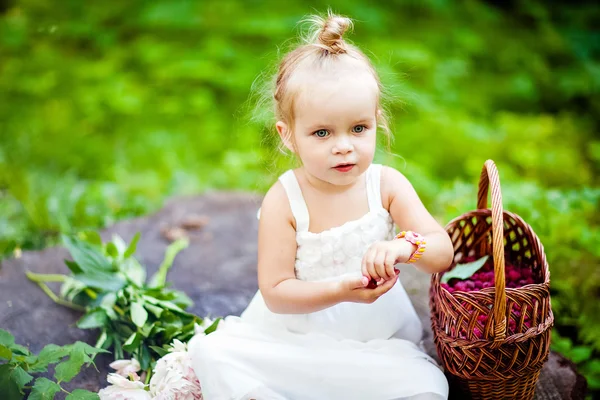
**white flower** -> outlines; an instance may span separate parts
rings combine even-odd
[[[192,368],[191,360],[187,351],[187,346],[182,342],[175,340],[169,353],[157,361],[153,376],[150,381],[150,392],[154,400],[202,400],[200,384]]]
[[[186,344],[182,342],[175,338],[169,350],[169,352],[181,352],[186,353],[187,351],[187,344]]]
[[[130,373],[135,373],[139,371],[141,367],[138,361],[134,357],[130,360],[117,360],[108,365],[112,368],[116,370],[116,374],[125,377],[129,377]]]
[[[140,381],[131,381],[115,373],[109,373],[107,379],[112,385],[100,390],[98,393],[100,400],[152,400],[150,394],[144,389],[145,385]]]

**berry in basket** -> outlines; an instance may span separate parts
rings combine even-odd
[[[472,257],[465,257],[464,263],[456,265],[442,276],[441,286],[450,293],[458,291],[467,292],[476,291],[494,286],[495,281],[493,261],[491,257],[486,256],[479,259]],[[536,283],[530,268],[514,264],[509,260],[505,258],[505,280],[507,288],[518,288],[530,284]],[[529,313],[523,311],[518,304],[512,303],[511,309],[507,310],[509,314],[508,322],[508,335],[521,333],[530,328],[532,323]],[[476,325],[473,329],[474,338],[483,339],[488,316],[479,314]],[[461,327],[457,337],[465,339],[469,338],[465,329]],[[462,302],[462,306],[471,314],[473,313],[470,303]]]
[[[468,292],[483,289],[494,286],[494,269],[492,257],[486,256],[479,259],[472,257],[465,257],[464,263],[453,266],[451,270],[444,273],[441,279],[441,286],[449,292],[460,291]],[[518,288],[530,284],[538,283],[534,278],[530,268],[514,264],[509,260],[505,258],[505,279],[507,288]]]

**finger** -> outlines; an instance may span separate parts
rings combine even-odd
[[[369,278],[365,277],[366,276],[362,276],[357,278],[357,283],[355,287],[356,288],[362,288],[366,287],[369,283]]]
[[[350,277],[344,277],[342,283],[345,289],[350,290],[355,290],[364,288],[368,285],[369,281],[370,280],[366,277],[362,276],[354,276]]]
[[[363,275],[368,277],[371,278],[371,276],[368,269],[367,261],[371,259],[372,259],[372,255],[374,251],[375,251],[374,246],[370,246],[365,253],[362,259],[361,267],[361,271]]]
[[[370,249],[367,253],[365,263],[368,276],[377,280],[380,278],[375,268],[374,263],[374,258],[376,255],[376,249]]]
[[[387,275],[387,273],[385,269],[385,265],[386,251],[382,249],[380,249],[377,253],[374,258],[374,266],[380,278],[385,280],[389,279]]]
[[[392,252],[388,252],[385,259],[385,266],[386,272],[389,277],[388,279],[392,279],[397,275],[396,270],[394,267],[395,263],[395,258],[393,253]]]
[[[374,294],[378,297],[386,293],[387,292],[395,285],[399,278],[397,277],[386,281],[382,284],[377,287],[378,288],[374,290]]]

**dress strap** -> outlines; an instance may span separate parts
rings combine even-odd
[[[308,231],[309,225],[309,213],[297,179],[293,170],[288,170],[278,179],[282,184],[287,194],[292,212],[296,222],[296,232],[303,232]]]
[[[369,210],[371,211],[383,208],[382,204],[381,191],[381,170],[382,166],[379,164],[371,164],[367,171],[366,181],[367,189],[367,194],[369,206]]]

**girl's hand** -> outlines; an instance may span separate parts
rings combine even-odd
[[[395,278],[399,272],[394,267],[395,263],[406,262],[412,253],[416,250],[416,246],[403,239],[395,239],[393,240],[376,242],[368,249],[363,258],[361,267],[363,275],[370,279],[377,281],[382,280],[389,280]]]
[[[368,288],[369,280],[366,276],[353,277],[347,277],[338,282],[338,290],[341,302],[346,302],[365,303],[370,304],[374,302],[381,296],[390,290],[398,280],[397,276],[389,280],[383,281],[375,288]]]

